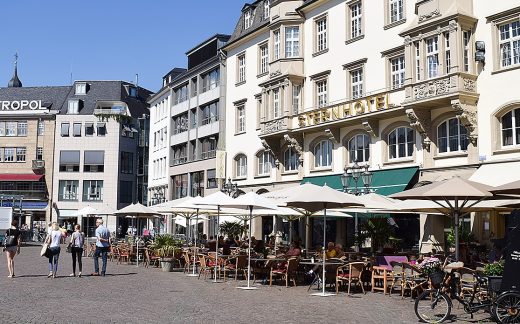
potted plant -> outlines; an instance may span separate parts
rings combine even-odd
[[[160,259],[162,270],[166,272],[170,272],[173,271],[173,265],[176,256],[177,258],[180,251],[179,242],[175,240],[172,235],[156,235],[152,248],[154,252]]]
[[[394,231],[392,227],[388,222],[386,218],[372,218],[363,223],[359,227],[359,233],[355,239],[356,245],[361,246],[367,242],[367,240],[370,240],[371,251],[374,253],[380,249],[393,238]]]
[[[442,264],[439,259],[434,257],[430,257],[423,260],[418,266],[419,270],[420,268],[424,274],[425,274],[429,277],[431,282],[434,287],[438,287],[443,282],[444,278],[444,273],[441,268]]]
[[[237,236],[240,236],[246,231],[247,227],[243,225],[239,222],[230,222],[226,221],[219,225],[220,233],[230,238],[233,238]]]
[[[499,292],[502,280],[504,269],[504,264],[505,264],[504,260],[500,260],[500,261],[487,264],[484,267],[484,274],[487,278],[488,282],[488,289],[493,292]]]

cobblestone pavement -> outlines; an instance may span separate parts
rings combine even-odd
[[[21,254],[15,258],[15,278],[8,279],[5,255],[0,260],[0,323],[139,323],[282,323],[417,323],[413,308],[413,301],[409,298],[402,299],[396,295],[390,297],[377,293],[357,294],[350,298],[344,293],[328,298],[309,296],[306,287],[286,288],[282,286],[259,286],[259,290],[247,291],[235,288],[245,283],[232,280],[225,283],[213,283],[209,280],[186,277],[182,272],[164,273],[160,269],[137,267],[133,265],[121,265],[108,261],[107,277],[92,277],[74,278],[68,277],[71,271],[71,254],[61,252],[58,275],[56,279],[47,278],[47,260],[39,256],[40,246],[28,246],[22,248]],[[486,319],[485,313],[472,319],[454,305],[454,322],[479,322]],[[84,259],[84,273],[91,273],[93,268],[92,259]]]

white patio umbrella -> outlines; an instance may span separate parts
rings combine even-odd
[[[104,208],[98,209],[97,209],[91,206],[87,206],[79,210],[74,213],[74,216],[86,217],[87,219],[87,225],[85,230],[87,234],[86,236],[86,240],[87,248],[85,251],[85,255],[89,254],[91,248],[89,242],[88,230],[90,221],[89,222],[89,217],[93,215],[109,215],[113,214],[113,210],[112,210],[107,206],[101,206]]]
[[[325,292],[326,266],[325,260],[326,260],[325,250],[326,246],[326,228],[327,208],[337,208],[364,205],[355,196],[338,191],[327,186],[326,185],[322,187],[308,183],[306,183],[294,189],[293,193],[286,199],[286,205],[289,207],[301,208],[311,213],[323,210],[324,211],[323,240],[323,246],[322,255],[323,253],[322,276],[323,284],[321,293],[316,293],[311,295],[325,297],[330,296],[335,294],[329,294]]]
[[[251,223],[253,215],[253,209],[257,208],[264,209],[277,210],[278,208],[274,202],[257,194],[253,192],[249,192],[244,195],[240,196],[233,201],[228,204],[223,204],[223,206],[234,208],[247,208],[249,211],[249,217],[248,246],[248,266],[247,287],[237,287],[241,289],[248,290],[258,289],[257,287],[253,287],[250,285],[251,263],[251,234],[252,228]]]

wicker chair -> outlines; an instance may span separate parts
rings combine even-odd
[[[404,281],[403,298],[404,296],[404,290],[408,288],[410,289],[410,294],[413,298],[413,293],[419,289],[422,289],[423,286],[427,286],[429,281],[427,277],[422,277],[422,271],[418,268],[412,265],[407,263],[403,263]]]
[[[204,275],[204,279],[207,279],[208,272],[210,275],[210,279],[212,275],[212,269],[208,264],[208,257],[204,256],[205,255],[200,255],[199,258],[200,266],[199,270],[199,274],[198,279],[200,279],[200,277],[203,273]]]
[[[336,277],[336,293],[338,293],[340,285],[345,282],[348,283],[348,288],[347,292],[349,295],[352,283],[358,284],[361,288],[363,293],[366,294],[363,284],[361,280],[361,275],[366,266],[364,262],[352,262],[348,264],[337,268]]]
[[[247,274],[248,260],[247,255],[239,255],[234,258],[235,262],[233,263],[228,261],[225,265],[224,263],[223,269],[224,281],[225,281],[227,276],[226,275],[227,272],[234,272],[235,274],[235,280],[239,279],[238,278],[238,272],[242,273],[244,278],[246,278]]]
[[[392,261],[391,263],[392,269],[393,281],[390,287],[389,292],[390,296],[392,292],[396,286],[400,289],[401,295],[402,296],[404,296],[405,286],[405,275],[403,265],[402,263]]]
[[[270,280],[269,285],[271,286],[272,284],[273,276],[278,276],[282,278],[283,279],[285,279],[286,287],[288,287],[289,280],[293,282],[294,286],[296,286],[296,273],[298,269],[299,262],[299,258],[289,258],[283,269],[275,269],[271,268],[270,275]]]

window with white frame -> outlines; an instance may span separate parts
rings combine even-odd
[[[390,23],[394,23],[404,19],[404,0],[390,0],[389,4],[390,16]]]
[[[6,162],[14,162],[15,160],[15,150],[17,149],[10,147],[5,147],[7,148],[3,149],[4,153],[4,156],[3,161]]]
[[[445,46],[444,51],[445,49],[445,56],[444,54],[445,62],[445,73],[448,74],[450,73],[451,65],[451,54],[450,47],[449,32],[445,32],[447,33],[444,33]]]
[[[252,25],[253,21],[253,14],[251,8],[244,13],[244,29],[248,29]]]
[[[327,17],[324,17],[316,21],[316,27],[315,25],[316,31],[316,52],[320,52],[326,50],[328,46],[327,41]]]
[[[414,44],[415,54],[415,71],[416,81],[420,81],[421,79],[421,65],[420,48],[420,44],[419,42],[415,42]]]
[[[452,118],[447,120],[440,124],[437,128],[437,144],[439,153],[455,152],[460,151],[467,151],[468,141],[467,131],[465,127],[460,123],[458,118]]]
[[[269,64],[268,44],[264,44],[259,47],[260,56],[259,73],[260,74],[264,74],[268,72]]]
[[[75,90],[75,95],[85,95],[86,93],[87,84],[85,83],[76,83]]]
[[[358,37],[362,35],[362,4],[360,0],[359,2],[349,5],[350,11],[350,38],[354,38]]]
[[[290,27],[285,27],[285,57],[288,58],[298,57],[299,55],[299,27],[297,26],[294,26]]]
[[[38,121],[38,129],[37,133],[39,137],[40,136],[44,135],[45,127],[45,125],[43,121]]]
[[[182,86],[175,89],[174,92],[174,103],[177,104],[178,104],[187,100],[188,98],[188,84],[186,84]]]
[[[246,131],[246,116],[245,105],[241,105],[236,107],[236,133],[241,133]]]
[[[272,94],[273,92],[273,118],[276,118],[274,119],[281,117],[282,113],[281,115],[280,95],[280,89],[273,89]]]
[[[428,78],[434,78],[438,76],[439,57],[438,36],[434,36],[426,39],[426,48],[427,54],[426,56],[428,72]]]
[[[43,147],[37,147],[36,154],[36,160],[43,160]]]
[[[19,121],[17,125],[17,136],[27,136],[28,125],[27,121]]]
[[[81,135],[82,123],[73,123],[73,137],[81,137]]]
[[[327,79],[322,79],[324,80],[320,80],[316,81],[316,101],[318,108],[324,107],[327,106],[328,102],[327,85]]]
[[[329,140],[323,140],[321,141],[315,145],[314,150],[314,167],[316,168],[329,167],[332,165],[332,153],[333,145],[331,141]]]
[[[349,155],[349,163],[360,162],[365,162],[369,161],[370,155],[370,139],[368,135],[364,134],[357,134],[351,138],[348,142],[348,147],[347,147]]]
[[[237,80],[238,78],[238,83],[247,81],[246,80],[246,61],[245,54],[244,54],[237,56],[238,64],[238,75]]]
[[[83,201],[102,201],[103,199],[103,180],[84,180],[83,183]]]
[[[27,152],[26,147],[19,147],[17,148],[16,149],[16,162],[26,162],[26,154]]]
[[[17,136],[17,122],[6,122],[5,125],[5,136]]]
[[[513,65],[520,64],[520,20],[516,20],[499,26],[499,35],[500,57],[500,67],[507,67]]]
[[[298,114],[300,109],[301,101],[301,91],[302,87],[301,85],[293,84],[292,89],[292,98],[293,114]]]
[[[264,3],[264,10],[263,14],[264,20],[268,19],[270,16],[270,0],[265,0]]]
[[[513,146],[520,145],[520,108],[518,108],[510,111],[501,117],[502,146]]]
[[[362,67],[357,69],[353,70],[350,71],[351,77],[351,93],[352,99],[360,98],[363,94],[363,71]]]
[[[389,159],[396,159],[401,158],[412,157],[414,148],[415,138],[413,129],[406,127],[397,127],[389,133],[388,137]]]
[[[70,114],[78,114],[79,110],[79,100],[69,100],[68,103],[68,109],[67,113]]]
[[[266,152],[264,151],[258,155],[258,175],[266,175],[270,174],[272,165],[272,154],[269,153],[271,152]]]
[[[245,155],[241,154],[242,155],[238,155],[235,159],[235,174],[237,178],[243,178],[247,177],[247,158]]]
[[[284,153],[284,170],[287,171],[294,171],[298,170],[299,162],[299,154],[292,148],[288,148]]]
[[[463,68],[464,72],[469,72],[470,70],[470,57],[471,31],[465,30],[464,29],[462,33],[463,35],[463,47],[464,45],[463,52]]]
[[[60,180],[59,183],[59,195],[58,200],[61,201],[78,201],[78,193],[79,181],[77,180]]]
[[[403,55],[390,59],[391,67],[391,84],[393,89],[400,88],[404,86],[405,74],[405,62],[404,55]]]
[[[278,60],[280,57],[280,46],[281,42],[280,37],[280,30],[276,30],[274,31],[273,32],[273,60]]]

